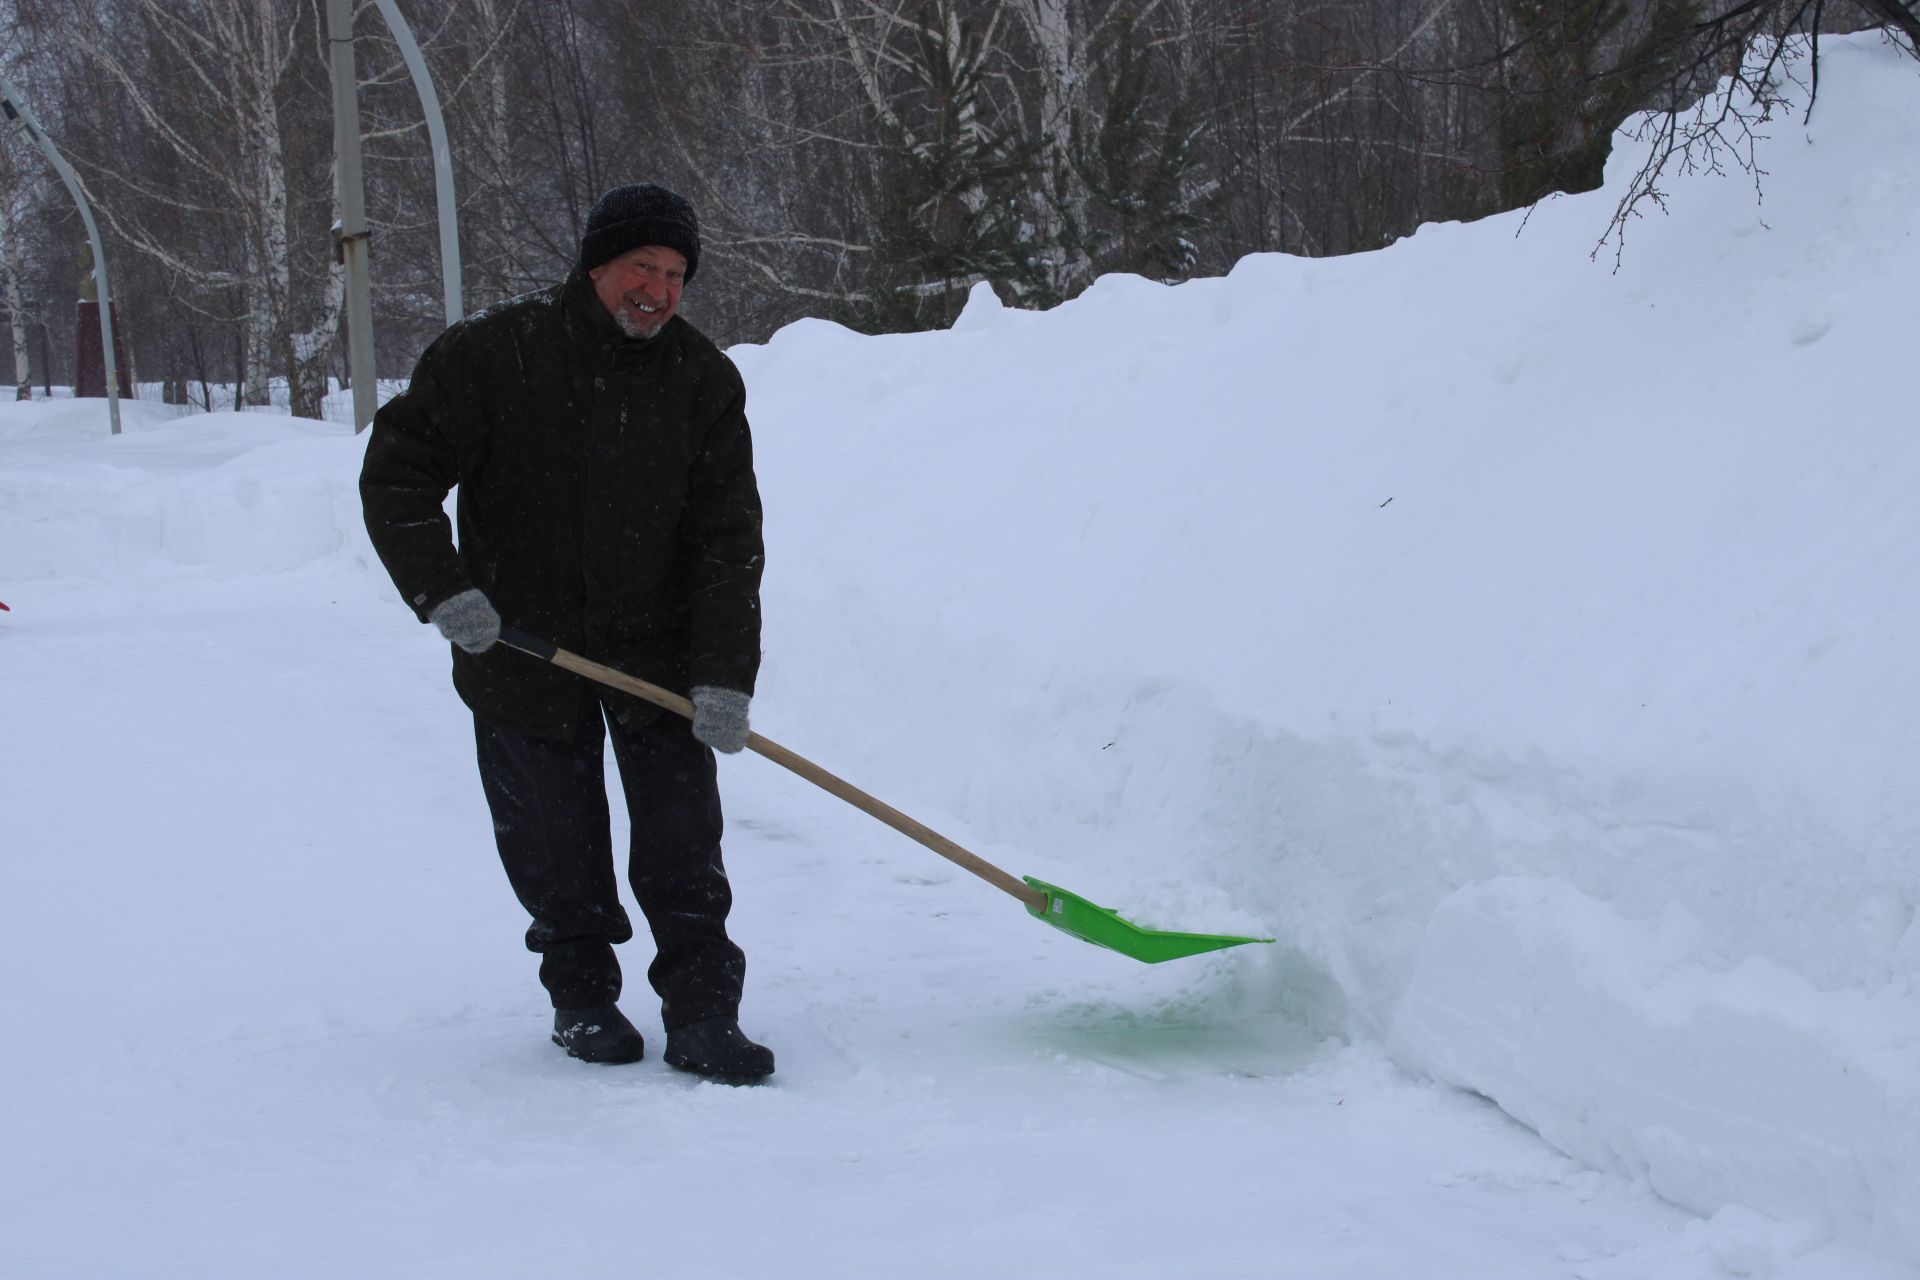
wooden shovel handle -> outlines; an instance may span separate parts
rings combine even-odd
[[[945,837],[776,742],[755,733],[749,733],[749,748],[864,812],[1013,897],[1034,911],[1045,913],[1048,896]],[[691,701],[653,684],[592,661],[507,626],[502,630],[499,642],[587,678],[628,693],[691,720],[695,712]]]

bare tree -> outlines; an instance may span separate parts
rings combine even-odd
[[[332,206],[324,178],[331,137],[316,71],[318,14],[311,0],[205,0],[189,6],[162,0],[111,0],[69,5],[21,0],[21,17],[39,36],[37,62],[58,65],[68,90],[66,112],[79,126],[72,152],[114,236],[168,273],[173,302],[218,323],[239,325],[243,404],[269,403],[269,375],[277,369],[287,379],[295,413],[318,416],[324,371],[338,330],[339,291],[311,226]]]
[[[1672,173],[1699,170],[1721,172],[1731,165],[1760,178],[1754,151],[1759,129],[1786,107],[1788,82],[1804,64],[1808,78],[1805,114],[1811,116],[1818,97],[1819,41],[1830,17],[1839,19],[1845,29],[1876,25],[1920,59],[1920,4],[1909,0],[1877,0],[1859,5],[1860,16],[1830,13],[1826,0],[1774,0],[1770,3],[1742,3],[1716,17],[1695,23],[1664,46],[1643,51],[1641,66],[1650,60],[1660,70],[1659,97],[1629,135],[1646,149],[1616,207],[1601,243],[1613,242],[1617,256],[1624,246],[1626,226],[1646,204],[1664,207],[1663,181]],[[1705,93],[1719,74],[1730,81],[1725,92]],[[1614,74],[1628,74],[1637,68],[1631,62]]]
[[[1674,172],[1738,168],[1759,177],[1753,151],[1761,128],[1785,106],[1789,81],[1807,68],[1809,114],[1818,95],[1819,43],[1822,33],[1878,27],[1920,57],[1920,0],[1719,0],[1644,0],[1636,4],[1590,0],[1532,0],[1510,4],[1491,26],[1497,42],[1482,55],[1435,64],[1405,54],[1348,63],[1340,71],[1437,89],[1474,91],[1492,101],[1501,124],[1524,118],[1526,127],[1501,132],[1505,205],[1527,204],[1547,192],[1595,188],[1615,127],[1638,116],[1628,136],[1645,150],[1599,242],[1620,249],[1626,227],[1645,205],[1664,202],[1663,181]],[[1728,91],[1714,91],[1724,77]]]
[[[25,302],[25,277],[22,252],[23,220],[32,195],[27,178],[21,171],[13,147],[0,147],[0,287],[4,288],[12,344],[16,401],[31,399],[31,362],[29,342],[29,319]]]
[[[971,279],[991,278],[1009,301],[1038,307],[1075,294],[1103,270],[1144,270],[1168,279],[1225,270],[1247,252],[1334,254],[1384,245],[1428,220],[1474,217],[1595,181],[1620,122],[1639,119],[1644,161],[1609,230],[1615,237],[1679,167],[1751,165],[1753,130],[1781,105],[1783,76],[1818,74],[1808,55],[1820,32],[1876,25],[1907,45],[1920,40],[1918,0],[901,0],[405,0],[446,108],[457,177],[469,309],[552,282],[570,269],[590,203],[609,185],[649,178],[683,190],[701,211],[709,255],[688,313],[723,342],[758,338],[804,314],[863,324],[940,322]],[[172,381],[228,375],[259,403],[270,375],[286,378],[298,412],[317,413],[327,370],[338,366],[341,283],[327,247],[333,200],[324,33],[317,0],[0,0],[13,6],[19,63],[119,242],[116,291],[136,355]],[[358,31],[379,361],[402,372],[441,325],[432,168],[418,102],[396,51],[364,2]],[[36,327],[19,296],[61,297],[71,284],[72,215],[38,183],[16,209],[15,347]],[[889,322],[884,301],[904,289],[948,299]],[[929,76],[928,37],[963,56],[965,75]],[[901,202],[904,170],[954,189]],[[990,138],[1033,163],[984,169]],[[953,231],[991,229],[969,267]],[[901,272],[903,249],[933,274]],[[1727,75],[1734,95],[1708,94]]]

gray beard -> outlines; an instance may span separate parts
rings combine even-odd
[[[650,327],[644,326],[633,317],[626,306],[622,305],[613,315],[617,325],[626,337],[636,340],[647,340],[655,336],[662,326],[657,324]]]

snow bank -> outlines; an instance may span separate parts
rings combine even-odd
[[[1009,866],[1067,884],[1151,924],[1274,933],[1286,945],[1191,962],[1268,997],[1249,1006],[1387,1043],[1403,1064],[1484,1094],[1580,1160],[1627,1170],[1702,1215],[1744,1267],[1834,1234],[1920,1260],[1920,925],[1920,728],[1919,438],[1899,393],[1920,285],[1920,75],[1875,39],[1828,41],[1818,114],[1778,120],[1764,149],[1765,204],[1742,175],[1677,179],[1666,216],[1634,223],[1622,267],[1589,258],[1625,172],[1604,191],[1472,225],[1431,226],[1387,251],[1334,261],[1249,257],[1229,277],[1173,287],[1115,277],[1046,315],[1006,310],[979,290],[951,334],[864,338],[816,320],[734,353],[747,376],[769,511],[768,662],[755,724]],[[37,406],[0,406],[0,580],[11,603],[40,581],[269,574],[347,564],[371,593],[388,590],[366,549],[353,490],[359,448],[344,428],[250,415],[131,420],[126,437],[83,441]],[[142,449],[192,440],[199,466],[146,466]],[[1751,1210],[1788,1224],[1751,1230]]]
[[[284,573],[338,562],[364,568],[375,564],[361,518],[356,485],[360,450],[350,427],[265,412],[231,412],[181,416],[181,409],[138,400],[122,402],[122,436],[109,435],[102,401],[56,400],[0,404],[0,581],[71,578],[113,581],[187,573],[220,577]]]
[[[1822,990],[1791,970],[1753,954],[1726,968],[1720,944],[1678,908],[1657,921],[1631,922],[1563,881],[1505,878],[1450,894],[1433,917],[1398,1023],[1400,1046],[1440,1075],[1478,1087],[1561,1149],[1597,1167],[1628,1168],[1668,1199],[1709,1212],[1738,1203],[1811,1227],[1813,1240],[1829,1229],[1910,1257],[1920,1234],[1920,1164],[1913,1158],[1920,1117],[1913,1001],[1904,988]]]
[[[1384,1036],[1403,1062],[1485,1094],[1583,1160],[1630,1170],[1739,1238],[1737,1205],[1920,1258],[1912,1152],[1920,1147],[1919,775],[1919,437],[1894,385],[1910,354],[1920,263],[1920,76],[1876,38],[1830,42],[1814,120],[1778,119],[1763,152],[1764,204],[1745,175],[1675,181],[1668,215],[1633,223],[1623,266],[1589,257],[1626,174],[1616,165],[1608,190],[1469,226],[1432,226],[1386,252],[1332,261],[1250,257],[1228,277],[1171,288],[1115,277],[1046,316],[1004,310],[979,290],[952,334],[867,340],[812,322],[743,352],[771,491],[770,715],[800,729],[839,706],[872,787],[968,823],[979,838],[1032,852],[1020,862],[1155,922],[1277,933],[1290,950],[1221,962],[1256,967],[1289,1013]]]

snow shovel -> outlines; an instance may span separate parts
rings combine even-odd
[[[749,734],[750,749],[842,799],[1020,901],[1030,913],[1069,935],[1151,964],[1250,943],[1270,943],[1274,939],[1164,931],[1139,926],[1071,892],[1028,876],[1018,879],[929,828],[762,735]],[[694,708],[689,700],[650,683],[589,660],[510,627],[503,627],[499,639],[502,644],[691,719]]]

